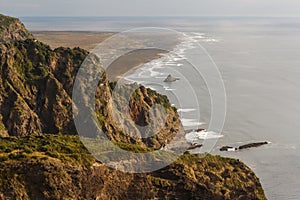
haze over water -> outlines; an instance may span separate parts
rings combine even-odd
[[[239,158],[254,170],[262,183],[268,199],[298,199],[300,195],[300,125],[299,121],[300,115],[300,19],[294,18],[120,18],[109,17],[105,18],[20,18],[30,30],[39,30],[100,31],[122,31],[133,28],[147,26],[168,28],[185,32],[190,35],[198,36],[203,35],[198,41],[204,46],[216,63],[224,80],[227,98],[227,112],[225,125],[222,133],[224,137],[220,139],[213,153],[229,157]],[[272,141],[270,145],[237,152],[228,152],[222,153],[217,150],[224,145],[239,145],[254,141]],[[201,121],[209,123],[210,115],[209,111],[210,107],[208,99],[204,98],[201,107]],[[162,78],[169,74],[168,69],[152,69],[153,73],[151,78]],[[191,115],[194,107],[188,104],[181,107]],[[169,90],[174,89],[181,93],[185,91],[174,84],[165,89]],[[206,94],[206,87],[199,87],[200,81],[195,83],[200,93]],[[137,70],[135,78],[141,72]],[[181,69],[185,66],[176,66]]]

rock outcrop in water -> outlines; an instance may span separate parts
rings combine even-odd
[[[220,147],[220,151],[235,151],[240,150],[253,148],[258,147],[269,144],[269,142],[257,142],[255,143],[251,143],[240,146],[237,148],[230,146],[223,146],[221,149]]]
[[[231,146],[222,146],[224,147],[220,148],[220,151],[236,151],[239,149]]]
[[[186,154],[173,164],[163,169],[148,174],[130,174],[111,169],[98,162],[90,155],[76,136],[69,136],[76,134],[71,110],[73,82],[79,67],[87,55],[88,51],[78,48],[60,48],[53,50],[48,46],[34,39],[18,20],[0,15],[0,27],[7,27],[0,30],[1,39],[0,48],[0,134],[7,137],[0,138],[0,199],[146,199],[265,199],[264,193],[258,179],[252,171],[242,163],[236,160],[209,155],[203,158],[193,155]],[[122,144],[122,148],[129,151],[142,152],[146,149],[157,149],[169,142],[176,133],[184,134],[176,109],[172,107],[166,97],[144,87],[138,87],[132,95],[130,102],[130,119],[124,119],[129,126],[136,124],[143,126],[149,125],[149,109],[154,104],[159,104],[163,106],[168,117],[160,131],[155,137],[142,139],[124,134],[114,121],[111,112],[112,106],[111,91],[116,85],[109,82],[104,74],[99,84],[96,96],[96,105],[97,117],[102,128],[110,140]],[[158,112],[155,120],[160,121],[163,115]],[[141,134],[140,130],[135,128],[135,135]],[[125,106],[120,103],[116,106]]]
[[[174,82],[180,79],[178,78],[176,78],[169,74],[165,80],[163,81],[166,82]]]
[[[258,142],[254,143],[250,143],[245,145],[239,146],[238,150],[239,148],[239,150],[252,148],[257,147],[258,147],[269,144],[269,142]]]

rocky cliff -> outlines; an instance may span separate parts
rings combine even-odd
[[[250,169],[238,160],[231,159],[208,155],[200,159],[197,155],[184,155],[177,161],[169,166],[155,172],[139,174],[124,173],[116,170],[113,170],[98,162],[85,150],[77,136],[49,135],[18,138],[13,137],[0,139],[0,153],[1,157],[0,170],[0,199],[10,200],[43,199],[155,199],[203,199],[208,200],[229,199],[265,199],[263,190],[258,179]]]
[[[62,48],[51,50],[49,46],[32,39],[27,39],[23,41],[15,41],[0,44],[0,67],[1,71],[0,84],[0,101],[1,105],[0,109],[1,127],[1,135],[19,136],[34,135],[45,133],[57,134],[59,133],[72,134],[76,134],[72,116],[72,88],[75,76],[81,64],[88,53],[86,51],[79,48],[72,49]],[[130,124],[137,123],[141,125],[145,125],[149,123],[148,115],[150,108],[154,103],[161,104],[167,108],[168,114],[166,125],[158,135],[155,141],[154,138],[142,140],[134,137],[135,143],[141,145],[146,144],[151,147],[160,148],[165,141],[174,134],[179,128],[180,123],[178,115],[168,102],[166,97],[143,87],[139,87],[135,92],[136,98],[132,97],[130,101],[130,107],[131,119],[124,119],[124,123]],[[133,140],[120,132],[125,132],[119,128],[112,118],[111,101],[111,96],[112,84],[110,84],[104,74],[98,88],[96,106],[98,118],[109,138],[115,141],[124,142],[129,142]],[[136,136],[142,135],[132,124],[132,130],[134,130]],[[166,127],[173,127],[172,130]]]
[[[196,156],[185,155],[175,163],[161,170],[147,174],[128,174],[113,170],[96,161],[85,149],[77,137],[75,128],[72,113],[72,90],[76,73],[81,64],[88,54],[85,50],[78,48],[58,48],[53,50],[47,45],[34,40],[19,20],[0,15],[1,33],[0,52],[0,135],[5,136],[0,139],[0,158],[1,162],[0,185],[0,199],[142,199],[157,199],[161,198],[178,199],[265,199],[263,191],[258,179],[250,169],[240,162],[236,160],[210,156],[201,159]],[[184,134],[176,109],[172,107],[166,97],[139,85],[130,98],[129,105],[130,109],[128,118],[123,118],[117,113],[113,111],[112,91],[116,86],[108,81],[104,73],[97,89],[96,98],[96,114],[102,129],[110,140],[129,150],[132,144],[143,149],[160,149],[174,137],[176,133]],[[151,125],[150,110],[153,104],[162,105],[167,116],[165,122],[163,113],[157,110],[155,121],[164,122],[155,136],[140,138],[143,133],[140,127]],[[119,126],[115,119],[127,125],[134,136],[125,134],[128,130]],[[122,111],[122,95],[116,105]],[[121,88],[126,93],[126,87],[134,87],[129,85]]]
[[[16,40],[24,40],[29,38],[33,38],[33,37],[21,22],[16,18],[8,17],[1,14],[0,15],[0,25],[1,23],[0,30],[0,42],[8,42]]]
[[[1,102],[0,112],[3,126],[1,131],[2,135],[24,136],[29,135],[35,135],[43,133],[75,133],[72,124],[71,100],[70,93],[73,77],[85,56],[88,55],[86,51],[79,49],[72,49],[74,50],[60,48],[53,51],[50,47],[32,39],[27,39],[23,41],[13,41],[9,43],[4,43],[0,44],[0,67],[1,71],[0,84],[0,104]]]

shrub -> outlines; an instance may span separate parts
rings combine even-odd
[[[81,142],[78,136],[58,135],[48,135],[46,134],[41,136],[33,136],[18,138],[12,137],[4,138],[0,138],[0,153],[4,154],[8,154],[6,158],[0,158],[5,160],[8,159],[12,159],[16,160],[28,157],[28,154],[31,154],[35,152],[40,152],[40,154],[37,154],[31,157],[36,159],[38,158],[42,159],[44,157],[43,154],[50,157],[59,159],[63,162],[81,165],[81,164],[90,166],[94,161],[93,155],[90,155]]]
[[[0,162],[4,162],[10,159],[9,158],[8,156],[1,156],[0,158]]]

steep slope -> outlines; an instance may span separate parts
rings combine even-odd
[[[0,86],[0,101],[1,105],[0,110],[2,124],[1,135],[19,136],[34,135],[45,133],[50,133],[55,134],[59,133],[76,134],[73,121],[72,112],[72,91],[74,79],[79,67],[87,55],[86,51],[78,48],[72,49],[64,48],[60,48],[53,50],[48,46],[32,39],[28,39],[24,41],[15,41],[8,43],[0,44],[0,67],[1,71]],[[140,145],[147,144],[152,147],[160,148],[166,140],[170,139],[180,127],[180,123],[178,115],[170,105],[165,97],[141,86],[136,92],[136,98],[132,98],[130,102],[131,112],[132,119],[124,119],[126,123],[131,124],[135,122],[144,124],[149,121],[147,114],[154,103],[164,104],[168,111],[168,118],[166,127],[173,127],[172,131],[169,129],[164,128],[156,140],[150,138],[143,141],[137,138],[134,138],[135,143]],[[103,129],[112,140],[127,143],[133,140],[130,137],[126,136],[113,120],[111,106],[111,85],[104,74],[98,88],[96,106],[100,122],[103,126]],[[142,135],[136,128],[136,135]]]
[[[76,74],[76,71],[67,71],[77,69],[86,55],[86,51],[79,49],[69,50],[71,49],[58,49],[53,51],[46,45],[31,39],[21,41],[15,41],[8,43],[0,44],[0,67],[1,71],[0,86],[0,101],[1,105],[0,112],[4,128],[2,125],[2,134],[18,136],[33,135],[44,133],[56,133],[61,132],[74,134],[76,130],[72,126],[71,103],[70,90],[72,83],[72,79],[70,73]]]
[[[62,136],[45,135],[40,137],[8,138],[2,139],[0,145],[1,164],[0,165],[0,199],[12,199],[16,200],[37,199],[143,199],[202,199],[207,200],[230,199],[249,199],[253,200],[265,199],[263,190],[259,182],[259,180],[249,168],[237,160],[208,155],[204,158],[200,158],[196,155],[184,155],[177,161],[169,166],[157,171],[151,173],[137,174],[131,174],[113,170],[98,162],[89,154],[85,150],[77,137],[73,136]]]
[[[0,25],[1,23],[0,30],[0,42],[8,42],[16,40],[24,40],[29,38],[33,38],[31,34],[30,34],[22,23],[16,18],[9,17],[4,15],[0,14]]]
[[[18,136],[35,135],[43,133],[58,134],[56,133],[76,134],[72,113],[72,93],[73,83],[79,67],[89,52],[79,48],[70,49],[68,48],[60,48],[53,50],[47,45],[33,39],[25,39],[27,40],[12,41],[0,44],[0,67],[1,71],[0,86],[0,111],[1,127],[0,134],[4,136]],[[98,118],[109,138],[114,141],[128,143],[134,141],[135,144],[144,145],[158,149],[162,147],[164,143],[170,140],[180,128],[180,123],[178,115],[168,102],[165,97],[143,87],[139,88],[135,93],[137,98],[132,98],[130,102],[131,112],[131,119],[124,119],[123,123],[130,124],[130,128],[134,131],[134,135],[140,136],[142,132],[134,127],[134,123],[141,125],[146,125],[150,122],[148,114],[151,106],[155,103],[162,104],[167,108],[168,114],[167,123],[160,133],[158,133],[156,138],[139,139],[137,136],[133,138],[124,133],[113,120],[112,114],[111,85],[104,74],[98,88],[96,105],[98,114]],[[13,19],[13,24],[20,24]],[[173,127],[173,130],[165,127]]]

